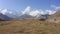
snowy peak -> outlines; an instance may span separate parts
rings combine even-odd
[[[6,15],[12,18],[18,18],[24,15],[25,16],[27,17],[28,16],[37,17],[36,18],[41,16],[42,15],[47,15],[45,14],[51,15],[57,12],[52,10],[47,10],[37,9],[33,9],[29,6],[24,9],[26,10],[20,10],[22,11],[16,10],[4,9],[0,9],[0,13],[3,13],[1,14]],[[26,16],[26,15],[27,15],[27,16]]]
[[[1,13],[5,15],[7,13],[11,14],[12,12],[10,10],[6,9],[1,9],[0,12]]]
[[[34,17],[38,17],[42,15],[47,15],[45,14],[51,15],[57,12],[52,10],[47,10],[37,9],[33,9],[29,6],[27,6],[24,11],[23,11],[21,15],[26,15],[26,14],[31,16]]]
[[[20,16],[21,12],[19,11],[7,9],[0,9],[0,13],[3,13],[1,14],[6,15],[12,18],[16,18]]]

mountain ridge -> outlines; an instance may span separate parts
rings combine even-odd
[[[3,21],[13,19],[9,17],[0,13],[0,20]]]
[[[24,18],[25,17],[25,18],[36,18],[36,17],[40,17],[41,15],[47,15],[45,14],[46,12],[49,15],[48,11],[47,12],[45,11],[45,13],[44,13],[44,11],[43,11],[43,14],[42,14],[42,12],[40,13],[40,11],[37,10],[37,11],[33,11],[34,14],[35,14],[35,12],[37,12],[37,15],[34,16],[32,16],[32,10],[29,15],[29,13],[27,14],[27,13],[23,14],[24,11],[22,12],[21,11],[10,10],[10,9],[2,9],[2,10],[0,10],[0,13],[4,14],[4,15],[7,15],[8,17],[11,17],[11,18],[22,18],[23,17]],[[28,11],[27,11],[28,12]],[[38,12],[39,12],[39,13]],[[23,14],[23,15],[22,14]],[[31,14],[31,15],[30,15]]]

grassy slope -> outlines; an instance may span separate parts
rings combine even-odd
[[[28,20],[24,19],[25,20],[21,20],[9,21],[3,21],[5,22],[1,21],[0,24],[0,34],[60,34],[60,23],[51,23],[43,21],[43,22],[36,19],[37,20],[31,19]]]

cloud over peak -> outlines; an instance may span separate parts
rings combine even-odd
[[[14,17],[19,17],[23,15],[29,15],[34,17],[38,17],[42,15],[49,14],[50,15],[55,13],[57,12],[53,10],[49,10],[37,9],[33,9],[29,6],[28,6],[22,11],[15,11],[8,9],[0,9],[0,13],[5,14],[3,15],[7,15],[11,17],[13,16]]]
[[[7,9],[2,9],[1,11],[0,9],[0,13],[5,14],[7,13]]]
[[[23,12],[22,13],[22,14],[26,14],[30,12],[31,11],[31,7],[29,6],[27,6]]]
[[[60,6],[52,5],[50,6],[52,7],[56,10],[60,10]]]
[[[39,10],[34,10],[30,12],[29,15],[34,16],[36,16],[40,14]]]
[[[7,10],[9,9],[0,9],[0,13],[4,14],[4,15],[8,13],[11,14],[13,13],[10,11]]]
[[[29,7],[28,5],[22,13],[23,14],[27,14],[32,16],[36,16],[40,15],[49,14],[50,15],[55,13],[57,11],[49,10],[45,10],[39,9],[41,10],[37,9],[31,9],[30,5]]]

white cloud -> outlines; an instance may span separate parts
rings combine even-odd
[[[14,12],[9,12],[7,13],[12,14]]]
[[[1,12],[1,8],[0,10]]]
[[[7,9],[3,9],[5,10],[0,11],[0,13],[4,14],[4,16],[7,12]]]
[[[58,10],[60,10],[60,6],[55,8]]]
[[[12,14],[14,12],[12,12],[7,9],[2,9],[1,8],[0,13],[4,14],[4,15],[8,13],[8,14]]]
[[[50,10],[46,10],[46,13],[51,15],[55,13],[56,13],[56,11]]]
[[[52,7],[56,10],[59,10],[60,8],[60,6],[52,5],[50,6]]]
[[[56,6],[55,5],[51,5],[51,7],[56,8]]]

